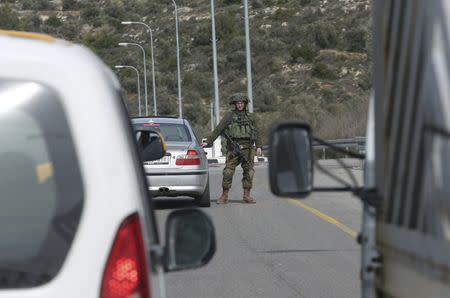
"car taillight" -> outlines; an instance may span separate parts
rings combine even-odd
[[[200,165],[201,163],[199,155],[197,151],[195,150],[188,150],[186,154],[177,156],[176,163],[176,165],[186,166],[191,165]]]
[[[188,150],[186,155],[191,156],[197,156],[198,154],[199,153],[195,150]]]
[[[101,286],[101,298],[127,298],[131,297],[150,298],[150,294],[148,282],[148,276],[142,231],[138,214],[133,214],[122,223],[117,233],[106,265]]]

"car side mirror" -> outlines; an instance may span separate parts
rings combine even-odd
[[[312,140],[310,126],[304,123],[296,122],[287,122],[276,125],[272,130],[270,136],[269,167],[269,176],[271,191],[276,195],[284,197],[294,197],[303,198],[309,195],[313,187],[313,171]]]
[[[138,145],[139,151],[141,155],[143,161],[152,161],[157,160],[165,156],[166,152],[166,145],[163,139],[162,135],[155,131],[149,130],[136,130],[136,137]]]
[[[180,209],[170,213],[166,222],[165,251],[165,267],[166,271],[176,271],[190,269],[200,267],[207,264],[212,258],[215,252],[216,248],[215,232],[213,224],[210,218],[203,212],[197,209]]]

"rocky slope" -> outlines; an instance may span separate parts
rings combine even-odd
[[[272,123],[280,120],[297,119],[311,123],[316,133],[325,138],[351,137],[364,134],[368,99],[370,87],[370,64],[367,49],[369,36],[370,0],[251,0],[250,5],[250,24],[253,68],[254,103],[265,136]],[[143,27],[120,25],[121,20],[144,21],[154,29],[158,105],[159,113],[177,115],[176,55],[175,50],[175,27],[172,2],[168,0],[118,0],[84,1],[68,0],[56,1],[38,0],[0,1],[0,28],[44,32],[81,43],[91,48],[111,67],[117,64],[142,65],[140,52],[136,49],[118,47],[117,42],[137,42],[148,45],[149,37]],[[206,0],[178,0],[182,77],[182,89],[185,117],[194,123],[199,135],[205,135],[210,127],[210,103],[213,99],[213,95],[210,2]],[[231,93],[246,91],[246,75],[243,8],[242,2],[234,0],[219,0],[216,4],[216,23],[221,106],[221,113],[229,108],[226,99]],[[136,88],[134,74],[122,71],[118,74],[128,94],[131,115],[136,113]],[[149,62],[147,69],[149,79],[152,71]],[[151,102],[151,81],[149,80],[149,101]]]

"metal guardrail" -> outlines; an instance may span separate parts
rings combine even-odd
[[[327,140],[325,141],[335,146],[343,148],[356,148],[360,149],[361,148],[365,148],[366,141],[366,137],[354,137],[356,138],[343,139]],[[313,145],[314,149],[318,149],[327,148],[327,146],[319,144],[313,141]]]
[[[361,154],[364,154],[365,152],[366,141],[366,137],[354,137],[356,138],[343,139],[327,140],[325,141],[337,147],[339,147],[347,150],[352,149],[356,151]],[[319,144],[315,142],[313,142],[313,148],[317,150],[322,150],[322,159],[326,159],[326,150],[330,148],[325,145]]]
[[[353,137],[355,138],[339,139],[329,140],[325,140],[326,142],[338,147],[348,150],[353,149],[359,153],[364,154],[365,152],[366,141],[366,137]],[[313,149],[318,150],[322,150],[322,158],[326,160],[326,150],[331,149],[325,145],[319,144],[315,142],[313,142]],[[263,151],[268,152],[266,151],[270,148],[267,145],[262,147]]]

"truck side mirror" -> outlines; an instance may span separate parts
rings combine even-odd
[[[284,197],[294,197],[303,198],[309,195],[313,187],[313,169],[312,142],[310,126],[304,123],[298,122],[287,122],[276,125],[272,130],[270,136],[269,167],[269,175],[271,191],[276,195]]]
[[[166,222],[165,251],[165,265],[166,271],[174,271],[190,269],[200,267],[206,264],[211,260],[215,253],[216,247],[215,231],[214,226],[210,218],[203,212],[197,209],[181,209],[171,212]]]

